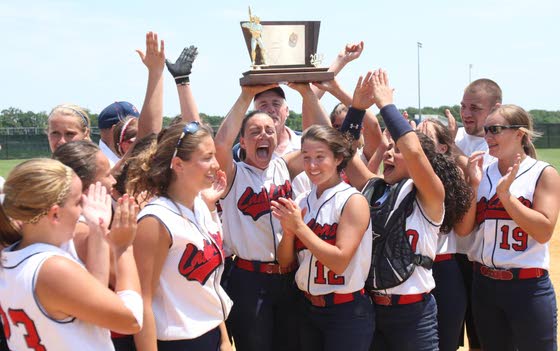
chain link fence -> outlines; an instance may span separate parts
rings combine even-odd
[[[50,157],[51,153],[49,147],[46,134],[44,130],[40,128],[34,128],[0,128],[0,159],[26,159],[36,157]],[[560,148],[560,124],[536,124],[534,129],[543,134],[541,137],[533,141],[537,148]],[[99,140],[99,132],[96,127],[92,129],[92,140],[97,144]],[[215,126],[214,130],[218,129]]]

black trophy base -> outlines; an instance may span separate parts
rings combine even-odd
[[[252,70],[244,72],[242,78],[240,78],[240,85],[262,85],[278,83],[286,83],[293,82],[297,83],[304,82],[318,82],[332,80],[334,79],[334,72],[327,72],[328,68],[302,67],[304,68],[281,68],[269,69],[265,68]]]

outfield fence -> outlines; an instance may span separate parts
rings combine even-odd
[[[26,159],[36,157],[50,157],[50,151],[45,131],[40,128],[27,127],[29,128],[0,128],[0,159]],[[560,124],[536,124],[535,129],[543,135],[534,141],[536,148],[560,148]],[[96,144],[99,140],[99,132],[97,128],[93,128],[91,138]]]

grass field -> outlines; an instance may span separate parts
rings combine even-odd
[[[539,159],[547,162],[553,165],[556,169],[560,170],[560,149],[539,149],[537,151]],[[5,178],[9,172],[14,166],[23,161],[24,160],[18,159],[12,160],[0,160],[0,176]]]

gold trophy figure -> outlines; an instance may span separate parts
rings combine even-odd
[[[251,7],[249,7],[249,22],[242,23],[242,27],[247,28],[251,35],[251,50],[252,68],[260,68],[260,66],[266,65],[265,58],[265,51],[264,44],[261,37],[262,30],[263,28],[260,22],[260,18],[252,15]],[[256,53],[257,45],[260,50],[261,61],[259,65],[256,64]]]

